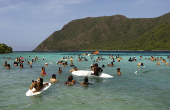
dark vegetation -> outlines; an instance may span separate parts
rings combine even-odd
[[[59,31],[57,31],[52,34],[39,45],[34,51],[67,51],[90,50],[143,50],[147,51],[154,50],[170,50],[170,46],[167,44],[170,44],[170,13],[168,13],[164,15],[159,17],[153,18],[128,18],[122,15],[107,16],[91,18],[89,17],[87,18],[74,20],[70,22],[66,25]]]
[[[12,48],[8,46],[7,45],[2,43],[1,45],[0,43],[0,54],[3,53],[12,53]]]

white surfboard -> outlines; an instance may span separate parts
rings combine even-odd
[[[72,74],[76,76],[92,76],[104,78],[112,78],[114,77],[110,75],[105,73],[101,73],[101,75],[100,76],[90,75],[95,72],[93,71],[89,71],[83,70],[79,70],[77,71],[73,71]]]
[[[33,93],[34,90],[35,92],[35,88],[34,87],[31,91],[30,89],[26,92],[26,96],[32,96],[37,95],[48,89],[51,85],[51,83],[49,81],[48,84],[49,85],[47,85],[42,89],[38,92]],[[45,82],[42,84],[47,83],[47,82],[46,82]]]

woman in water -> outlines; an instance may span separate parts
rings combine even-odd
[[[60,66],[58,73],[62,73],[62,68]]]
[[[42,67],[41,76],[46,76],[47,74],[45,71],[45,67]]]
[[[68,78],[68,79],[65,83],[65,85],[72,85],[76,83],[76,80],[73,80],[73,76],[71,74]]]

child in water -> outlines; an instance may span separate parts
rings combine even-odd
[[[121,75],[120,68],[117,68],[117,73],[118,71],[117,75]]]

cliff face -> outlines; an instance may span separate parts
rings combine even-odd
[[[92,18],[88,17],[88,18],[74,20],[65,25],[60,31],[57,31],[53,33],[38,46],[33,50],[36,51],[65,51],[92,50],[170,50],[170,46],[167,45],[170,43],[170,13],[168,13],[164,15],[159,17],[153,18],[128,18],[124,16],[120,15],[108,16]]]

